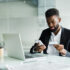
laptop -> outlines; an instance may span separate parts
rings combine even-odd
[[[5,33],[7,34],[3,34],[3,39],[5,43],[5,49],[7,50],[8,56],[14,58],[22,60],[24,60],[28,58],[33,58],[42,56],[44,55],[38,54],[34,54],[26,53],[25,55],[24,51],[23,47],[24,47],[22,44],[22,43],[21,39],[20,34],[16,33],[12,34],[14,33]]]
[[[5,48],[7,51],[9,57],[12,57],[18,59],[25,60],[25,57],[23,48],[20,36],[17,32],[17,34],[15,33],[16,34],[11,33],[9,34],[3,34],[3,39],[5,44]]]

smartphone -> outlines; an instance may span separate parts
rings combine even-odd
[[[40,45],[44,45],[41,40],[36,40],[35,43],[39,43]]]

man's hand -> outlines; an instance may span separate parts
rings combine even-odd
[[[63,55],[67,54],[66,53],[66,50],[64,49],[64,45],[60,44],[54,44],[54,47]]]
[[[64,45],[58,44],[54,44],[54,46],[58,51],[62,51],[60,50],[64,49]]]
[[[42,52],[45,48],[46,50],[46,46],[44,45],[40,45],[39,42],[36,46],[36,48],[34,50],[38,52]]]

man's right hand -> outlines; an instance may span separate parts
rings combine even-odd
[[[41,45],[38,43],[37,42],[34,50],[34,51],[41,52],[45,49],[46,49],[46,46],[45,45]]]

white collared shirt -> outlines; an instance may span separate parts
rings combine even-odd
[[[60,44],[60,40],[61,34],[62,29],[60,29],[60,30],[56,36],[53,32],[51,32],[51,36],[49,41],[47,53],[49,53],[51,55],[59,55],[58,49],[57,51],[56,48],[53,46],[54,45],[49,43]]]

